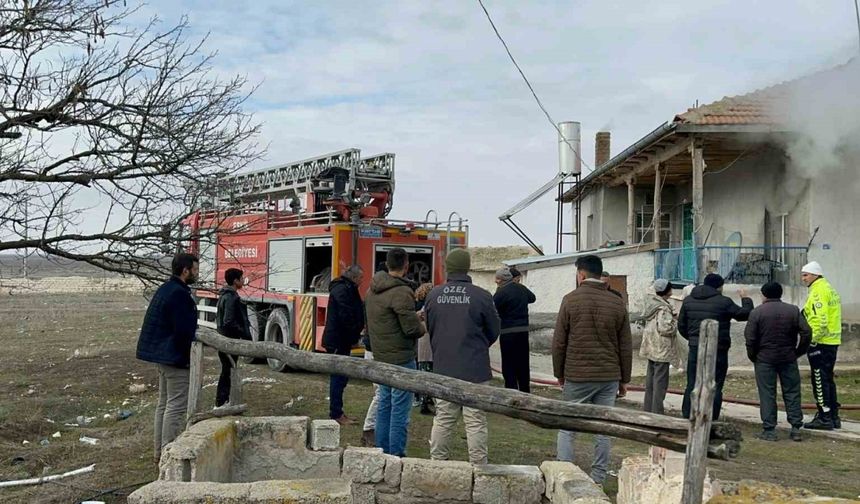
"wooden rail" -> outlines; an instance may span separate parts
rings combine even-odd
[[[197,335],[197,341],[231,355],[277,359],[296,369],[325,374],[337,374],[368,381],[439,398],[447,401],[528,421],[540,427],[608,435],[682,452],[686,450],[690,423],[684,419],[620,408],[567,402],[492,386],[475,384],[437,374],[422,372],[384,363],[329,354],[301,351],[286,345],[269,342],[252,342],[225,338],[213,330],[201,326]],[[727,424],[716,424],[706,451],[708,457],[726,459],[737,454],[741,433]],[[198,413],[199,391],[202,386],[202,371],[194,371],[194,367],[202,368],[202,346],[200,355],[193,354],[189,401],[189,418]]]

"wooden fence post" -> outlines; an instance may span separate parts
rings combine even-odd
[[[701,504],[703,500],[704,482],[707,470],[707,458],[712,419],[713,401],[715,393],[715,370],[718,347],[718,322],[714,320],[704,320],[700,326],[697,360],[696,381],[691,396],[690,426],[687,443],[682,500],[682,504]]]
[[[204,344],[199,341],[192,342],[190,357],[190,369],[188,399],[186,421],[190,420],[199,410],[199,406],[203,382],[203,356]]]

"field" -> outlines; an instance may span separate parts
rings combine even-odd
[[[4,343],[0,359],[0,481],[59,473],[96,463],[95,473],[37,486],[0,490],[0,502],[73,502],[94,498],[108,502],[125,502],[125,495],[158,476],[152,457],[152,418],[156,396],[154,367],[133,358],[138,330],[146,303],[144,298],[122,294],[100,295],[17,296],[0,298],[0,342]],[[766,443],[753,439],[754,426],[744,426],[746,440],[740,458],[729,462],[712,462],[711,469],[718,477],[728,480],[751,478],[807,488],[821,494],[857,498],[859,493],[856,476],[860,457],[860,444],[815,439],[799,445],[790,442]],[[328,385],[326,376],[299,373],[275,374],[263,366],[250,366],[245,369],[247,401],[254,415],[303,415],[326,418]],[[555,457],[555,432],[496,415],[490,415],[490,463],[536,464]],[[431,418],[414,412],[408,449],[410,456],[428,457]],[[346,391],[346,412],[351,416],[362,419],[372,390],[370,383],[352,381]],[[646,445],[617,440],[613,447],[613,471],[617,471],[624,456],[647,453]],[[586,469],[590,463],[591,441],[585,434],[578,439],[578,464]],[[219,367],[215,353],[206,353],[207,385],[215,382]],[[343,442],[357,445],[361,434],[359,425],[343,429]],[[146,391],[135,395],[128,390],[131,383],[147,384]],[[206,387],[204,401],[213,404],[214,386]],[[461,439],[455,454],[465,460],[465,442]],[[100,440],[96,446],[81,443],[81,435]],[[123,409],[133,414],[126,420],[116,420],[116,414]],[[74,427],[78,417],[93,418],[89,424]],[[611,477],[606,486],[610,494],[615,492],[616,480]]]

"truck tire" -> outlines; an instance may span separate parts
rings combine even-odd
[[[292,333],[289,315],[287,309],[283,308],[275,308],[269,315],[265,328],[265,341],[288,345],[291,343],[291,337]],[[282,372],[286,372],[292,369],[281,361],[273,358],[268,358],[267,361],[270,368],[275,371]]]
[[[266,325],[266,318],[257,305],[249,304],[247,308],[248,314],[251,337],[252,341],[257,342],[264,341],[262,327],[264,331]],[[266,363],[266,359],[262,358],[246,357],[242,357],[242,362],[249,364],[261,364]]]

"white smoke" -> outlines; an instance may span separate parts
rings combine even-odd
[[[774,101],[774,115],[786,124],[793,133],[787,141],[785,146],[789,161],[789,171],[792,176],[810,179],[818,175],[839,176],[846,175],[844,180],[856,183],[857,171],[860,166],[860,58],[855,58],[844,65],[814,74],[785,85],[785,96]]]

